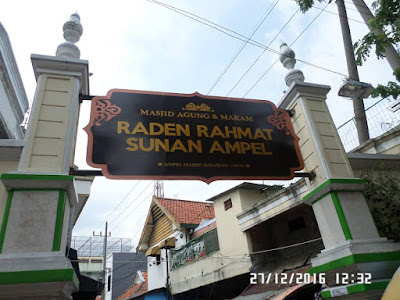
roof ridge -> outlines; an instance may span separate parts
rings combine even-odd
[[[175,201],[180,201],[194,203],[199,203],[213,205],[213,203],[211,203],[204,201],[191,200],[187,200],[171,198],[162,197],[154,196],[155,197],[158,199],[170,200]]]

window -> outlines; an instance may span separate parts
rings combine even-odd
[[[111,289],[111,275],[109,275],[108,278],[107,287],[107,291],[110,291]]]
[[[219,242],[218,238],[217,229],[213,229],[203,235],[204,244],[205,248],[205,251],[207,255],[216,251],[219,250]]]
[[[162,262],[161,261],[160,255],[157,255],[155,256],[156,260],[156,265],[158,265]]]
[[[305,222],[303,217],[300,217],[288,222],[289,230],[289,232],[292,232],[302,228],[305,228],[306,226]]]
[[[232,208],[232,203],[231,199],[229,199],[225,201],[224,204],[225,211],[231,208]]]

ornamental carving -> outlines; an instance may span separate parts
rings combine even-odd
[[[113,104],[108,100],[103,99],[96,102],[95,117],[95,124],[96,126],[100,126],[102,121],[108,121],[119,114],[121,112],[121,108],[116,105]]]
[[[284,131],[286,135],[290,135],[290,131],[287,124],[287,119],[285,116],[284,112],[280,111],[275,111],[275,113],[267,118],[270,123],[279,130],[280,130]]]
[[[191,102],[185,106],[182,110],[193,111],[211,112],[213,112],[213,110],[207,105],[203,103],[199,105],[194,104],[194,103]]]

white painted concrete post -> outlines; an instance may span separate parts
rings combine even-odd
[[[375,299],[381,295],[385,286],[400,262],[400,245],[389,242],[386,238],[380,238],[364,196],[362,180],[355,178],[352,170],[325,101],[329,86],[306,83],[300,70],[294,70],[295,56],[293,51],[284,43],[281,47],[281,62],[290,70],[285,79],[289,88],[279,105],[280,108],[291,110],[293,114],[292,120],[294,129],[299,138],[300,151],[304,159],[305,171],[315,173],[315,178],[308,181],[310,193],[303,198],[304,202],[312,205],[325,248],[312,262],[313,266],[308,272],[315,273],[324,273],[329,280],[330,287],[323,291],[323,296],[327,298],[345,294],[347,299]],[[364,282],[356,282],[359,274],[371,273],[373,282],[369,286]],[[352,280],[356,279],[354,283],[346,284],[337,281],[336,274],[348,274]]]
[[[26,299],[37,297],[41,299],[70,299],[71,293],[79,290],[79,282],[66,253],[71,209],[78,201],[73,176],[68,175],[73,163],[79,108],[79,93],[88,94],[88,62],[79,58],[79,50],[75,44],[82,33],[82,27],[77,14],[73,14],[63,27],[66,42],[60,45],[57,50],[57,56],[32,55],[31,58],[37,82],[37,86],[26,136],[26,142],[20,160],[17,173],[2,174],[1,179],[8,192],[8,197],[0,233],[0,298],[8,299],[18,297]]]

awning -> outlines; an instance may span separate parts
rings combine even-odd
[[[164,247],[171,248],[175,248],[175,237],[171,237],[167,238],[164,242],[160,244],[160,248],[166,248]]]
[[[161,253],[161,249],[165,248],[169,249],[170,248],[174,248],[175,246],[175,237],[170,237],[165,240],[161,242],[160,242],[155,246],[151,248],[146,251],[146,256],[151,256],[160,255]]]
[[[161,255],[161,251],[159,247],[160,246],[156,246],[152,248],[151,248],[146,251],[146,256],[150,256]]]

